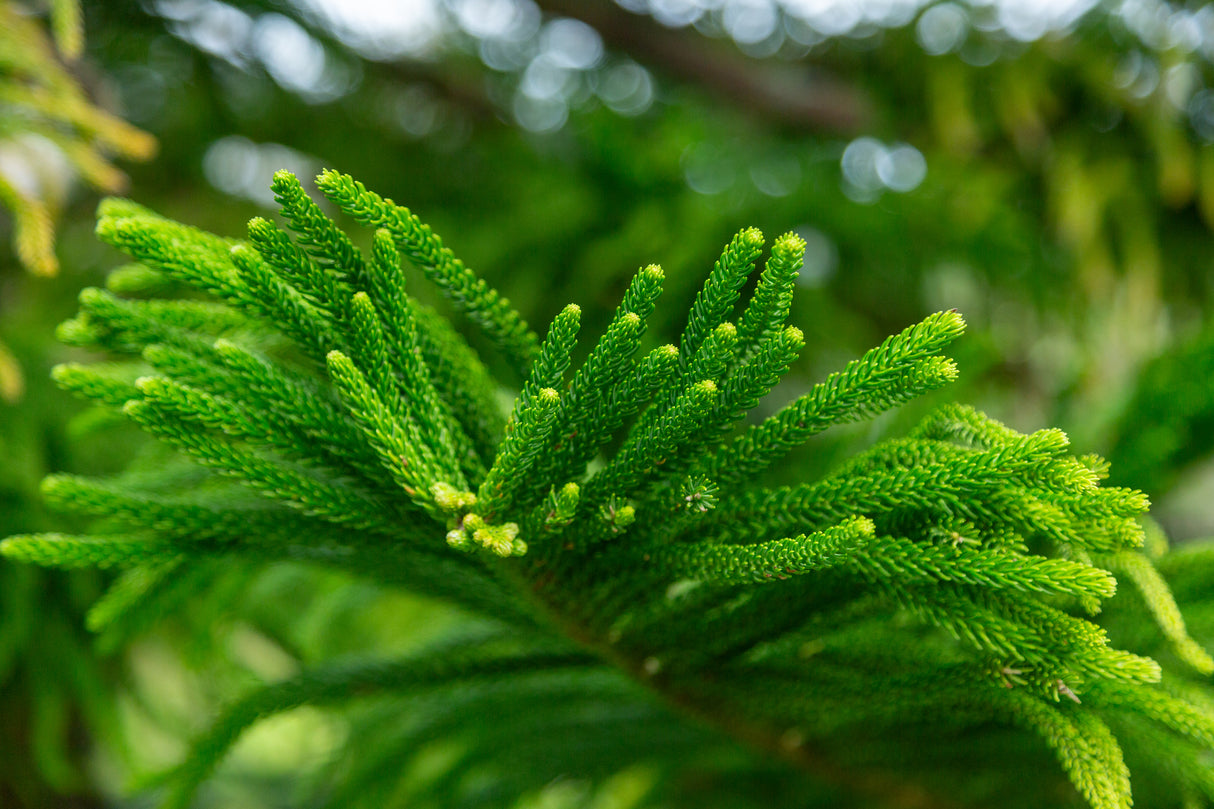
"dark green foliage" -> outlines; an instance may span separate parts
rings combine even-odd
[[[1156,494],[1166,492],[1184,468],[1207,454],[1214,439],[1214,398],[1210,394],[1209,380],[1214,377],[1214,330],[1207,331],[1149,363],[1137,380],[1116,431],[1117,439],[1110,452],[1114,473],[1119,480]]]
[[[784,757],[837,787],[820,805],[896,804],[917,779],[900,768],[917,756],[987,739],[944,768],[960,805],[1022,805],[1008,786],[1048,748],[1084,803],[1099,809],[1130,806],[1132,785],[1122,746],[1206,800],[1214,800],[1214,782],[1199,752],[1214,735],[1214,697],[1195,677],[1214,666],[1190,635],[1166,582],[1142,550],[1145,495],[1100,484],[1108,469],[1098,458],[1074,458],[1061,430],[1020,434],[962,405],[941,406],[905,437],[876,444],[821,479],[764,487],[757,479],[817,432],[878,414],[953,380],[957,367],[940,353],[965,329],[959,313],[941,311],[891,337],[759,424],[738,425],[791,367],[805,338],[786,321],[803,243],[792,234],[778,238],[749,302],[740,294],[762,253],[763,235],[749,228],[730,241],[693,304],[680,344],[640,351],[665,278],[656,265],[638,271],[604,334],[571,374],[582,312],[567,306],[540,342],[502,297],[469,271],[414,215],[332,171],[318,185],[341,210],[376,230],[368,258],[317,209],[293,178],[280,172],[273,183],[291,233],[254,219],[247,243],[228,242],[117,201],[103,204],[97,233],[153,273],[198,288],[210,301],[130,300],[87,289],[64,337],[126,355],[121,362],[58,369],[63,386],[121,412],[190,459],[179,479],[49,477],[44,490],[57,504],[102,518],[90,535],[40,534],[6,539],[4,554],[45,564],[129,567],[93,613],[94,625],[137,620],[144,605],[190,593],[220,559],[306,559],[448,600],[490,621],[494,628],[395,660],[341,660],[254,693],[231,708],[168,778],[167,806],[184,806],[244,728],[261,717],[297,706],[393,695],[409,708],[397,728],[365,718],[374,743],[351,740],[350,765],[331,805],[384,803],[503,806],[571,771],[602,786],[610,775],[643,766],[652,780],[637,805],[679,805],[673,788],[712,755],[732,755],[743,780],[767,769],[706,730],[674,719],[620,671],[720,730]],[[483,366],[450,327],[406,293],[397,250],[479,327],[526,381],[506,419]],[[1113,598],[1113,625],[1134,651],[1119,648],[1092,618],[1112,596],[1119,576],[1135,585],[1136,604]],[[416,772],[432,738],[451,739],[444,765]],[[1159,638],[1173,656],[1157,659],[1139,638]]]

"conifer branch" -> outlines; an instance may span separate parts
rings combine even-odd
[[[323,268],[355,283],[366,283],[367,268],[361,253],[346,234],[341,231],[320,209],[303,188],[298,179],[290,171],[280,170],[273,175],[271,189],[284,217],[290,222],[291,227],[304,251]]]
[[[738,326],[739,340],[739,356],[744,359],[765,340],[783,328],[791,309],[795,282],[804,261],[805,241],[795,233],[788,233],[777,238],[773,244],[770,257],[759,279],[754,295],[745,310]]]
[[[609,465],[590,480],[584,500],[587,505],[600,505],[611,490],[637,490],[658,474],[662,465],[688,451],[694,444],[694,434],[704,428],[706,418],[717,400],[718,388],[712,380],[707,379],[696,383],[685,390],[666,413],[661,416],[653,426],[642,434],[632,436]]]
[[[317,178],[317,186],[336,205],[361,224],[389,231],[401,252],[421,269],[431,281],[447,294],[455,305],[499,345],[520,373],[528,366],[538,348],[539,341],[518,313],[495,291],[463,265],[432,231],[408,210],[378,196],[350,177],[327,170]]]
[[[862,517],[813,534],[746,546],[713,545],[706,547],[695,545],[673,545],[653,552],[651,559],[655,566],[666,570],[671,577],[702,579],[719,584],[736,584],[770,581],[835,566],[843,562],[860,540],[873,537],[874,527],[872,521]]]
[[[382,464],[410,500],[424,508],[438,519],[444,513],[437,503],[431,490],[436,483],[449,482],[461,489],[463,481],[444,481],[446,471],[441,468],[431,447],[426,443],[414,421],[407,417],[401,418],[392,413],[379,394],[368,382],[360,369],[341,352],[333,351],[328,356],[328,369],[344,404],[358,423],[379,456]]]
[[[61,534],[42,534],[10,537],[0,542],[0,553],[19,561],[69,568],[86,567],[109,568],[134,565],[151,561],[171,561],[181,556],[168,541],[150,542],[144,539],[121,537],[70,536]]]
[[[725,485],[732,485],[763,470],[793,447],[830,426],[873,415],[936,388],[956,377],[956,369],[952,362],[934,354],[962,332],[965,323],[956,312],[943,312],[935,315],[889,339],[817,386],[813,390],[761,424],[748,430],[731,444],[721,449],[706,471]]]
[[[681,364],[685,369],[709,334],[725,321],[740,297],[740,291],[752,271],[764,245],[763,233],[755,228],[748,228],[738,233],[725,248],[692,305],[688,321],[679,343]]]
[[[338,347],[346,347],[346,343],[339,337],[337,328],[333,322],[289,283],[278,277],[254,250],[244,246],[237,246],[230,251],[231,261],[247,281],[247,305],[271,318],[287,336],[297,343],[305,353],[315,361],[321,362],[328,351]]]
[[[311,671],[256,692],[232,707],[206,735],[197,741],[192,752],[175,775],[170,792],[163,804],[164,809],[187,806],[194,792],[243,731],[259,719],[303,705],[328,705],[358,697],[404,690],[447,688],[479,680],[496,678],[509,673],[592,666],[597,661],[582,653],[539,653],[496,657],[466,652],[458,656],[448,652],[445,656],[405,660],[394,664],[380,661],[337,665]]]
[[[320,176],[319,189],[355,220],[376,229],[365,257],[287,172],[278,173],[273,186],[287,226],[254,219],[244,243],[211,236],[120,199],[102,204],[98,234],[134,260],[105,290],[85,290],[79,316],[59,329],[63,340],[123,355],[119,362],[58,366],[54,377],[71,392],[122,413],[190,460],[105,481],[54,475],[43,486],[49,502],[99,519],[96,533],[22,535],[0,543],[0,554],[41,564],[127,568],[88,618],[110,644],[205,589],[228,557],[249,561],[234,586],[245,586],[256,562],[284,559],[326,564],[457,604],[517,633],[504,647],[437,650],[405,661],[330,666],[266,688],[233,707],[170,779],[170,803],[183,804],[239,734],[259,717],[300,704],[333,704],[355,690],[433,694],[446,718],[416,728],[462,727],[472,741],[431,789],[475,771],[478,755],[517,741],[482,722],[455,686],[485,681],[499,693],[537,701],[539,692],[514,687],[529,671],[608,670],[553,636],[562,632],[687,710],[820,773],[840,774],[851,766],[839,746],[889,733],[872,756],[899,755],[900,731],[913,725],[936,743],[1001,724],[1040,736],[1085,801],[1100,809],[1129,806],[1129,779],[1120,747],[1145,738],[1167,744],[1179,779],[1197,793],[1214,783],[1198,754],[1214,740],[1214,696],[1178,680],[1154,660],[1112,645],[1110,631],[1162,636],[1197,673],[1214,671],[1214,660],[1192,638],[1165,578],[1141,550],[1146,499],[1140,492],[1102,485],[1108,466],[1096,456],[1074,457],[1061,430],[1021,434],[963,405],[941,406],[905,437],[884,440],[814,481],[788,473],[771,489],[755,478],[821,430],[877,414],[952,380],[957,368],[941,352],[965,327],[956,312],[940,312],[890,338],[760,424],[729,433],[791,370],[805,336],[787,321],[804,243],[793,233],[778,238],[749,302],[740,295],[762,252],[762,234],[749,228],[730,241],[695,300],[679,342],[640,353],[647,322],[661,293],[664,273],[654,264],[637,272],[607,328],[579,367],[571,369],[582,313],[572,304],[557,314],[542,344],[505,300],[467,269],[415,215],[333,171]],[[559,706],[522,717],[551,729],[513,747],[520,790],[542,788],[539,763],[558,729],[580,728],[588,748],[629,766],[621,727],[659,732],[652,706],[626,726],[618,713],[579,724]],[[401,253],[498,344],[525,382],[507,415],[486,366],[449,323],[406,293]],[[1135,587],[1142,603],[1119,599],[1109,633],[1093,618],[1114,590],[1116,573]],[[175,291],[190,285],[209,300],[127,300],[115,289]],[[1164,554],[1158,564],[1188,593],[1204,586],[1174,567],[1180,554]],[[1186,551],[1187,570],[1214,571],[1214,552]],[[697,731],[671,735],[672,769]],[[572,701],[599,693],[588,679],[573,678]],[[904,784],[882,781],[881,795],[905,795]]]
[[[517,415],[502,443],[501,448],[478,492],[478,513],[488,519],[495,517],[505,505],[516,501],[515,495],[536,463],[547,450],[558,411],[561,396],[552,388],[543,388],[529,398],[530,402]],[[519,404],[524,402],[520,395]]]
[[[1063,713],[1013,693],[1008,700],[1008,716],[1014,722],[1037,732],[1054,751],[1060,763],[1080,793],[1093,809],[1128,809],[1132,804],[1129,774],[1119,746],[1106,725],[1096,718],[1083,713]]]
[[[496,399],[496,387],[482,362],[445,319],[426,307],[414,306],[411,313],[417,318],[420,348],[434,385],[445,393],[445,400],[458,424],[468,436],[476,456],[475,465],[483,469],[483,461],[492,457],[505,422]]]
[[[122,407],[127,401],[138,397],[138,391],[134,385],[134,379],[142,375],[143,369],[126,364],[117,364],[84,366],[77,364],[59,364],[52,369],[52,377],[62,388],[88,400],[118,408]]]
[[[386,529],[384,516],[377,504],[364,496],[319,480],[289,466],[266,459],[252,451],[204,434],[182,429],[176,424],[176,413],[157,406],[155,402],[131,400],[124,405],[123,412],[149,432],[188,453],[204,464],[215,468],[222,473],[241,479],[270,498],[284,502],[305,512],[356,528],[373,529]]]
[[[562,397],[556,428],[556,448],[536,469],[537,477],[542,480],[578,475],[597,449],[612,437],[614,420],[599,420],[614,389],[629,375],[631,361],[645,329],[644,318],[651,313],[662,288],[663,274],[659,266],[650,265],[636,274],[605,333],[574,376]]]
[[[1100,563],[1115,573],[1124,574],[1135,587],[1160,630],[1168,640],[1177,656],[1200,674],[1208,676],[1214,672],[1214,658],[1190,636],[1179,608],[1166,582],[1145,556],[1127,551],[1122,551],[1118,553],[1096,557]]]
[[[131,568],[125,571],[96,603],[92,605],[86,617],[86,625],[93,633],[110,629],[135,610],[153,600],[158,590],[174,587],[180,592],[196,589],[203,583],[198,578],[208,572],[201,565],[181,571],[185,561],[184,555]]]

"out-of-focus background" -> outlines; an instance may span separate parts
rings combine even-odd
[[[717,253],[741,226],[801,234],[808,249],[792,318],[809,343],[779,403],[894,332],[938,309],[960,309],[970,331],[954,348],[963,377],[938,397],[970,402],[1021,430],[1060,425],[1078,450],[1110,458],[1113,482],[1145,489],[1172,542],[1214,534],[1214,6],[1154,0],[370,0],[115,0],[74,5],[0,2],[0,534],[73,527],[38,504],[38,480],[49,471],[107,473],[136,456],[142,439],[112,416],[84,408],[49,383],[50,367],[77,356],[54,340],[54,325],[72,315],[80,288],[100,284],[121,259],[92,238],[93,212],[101,193],[122,193],[175,219],[238,238],[249,217],[272,214],[269,178],[280,167],[307,178],[330,166],[413,209],[469,264],[512,300],[539,331],[569,301],[583,306],[585,334],[599,333],[633,271],[657,261],[669,280],[655,320],[668,340]],[[298,566],[202,571],[186,603],[181,595],[94,635],[85,616],[110,576],[96,571],[53,573],[0,561],[0,807],[141,806],[131,790],[182,754],[185,742],[230,695],[338,653],[412,647],[456,620],[441,607],[328,572]],[[351,734],[351,719],[304,708],[259,725],[240,745],[203,801],[225,807],[289,806]],[[896,431],[931,404],[925,401],[877,422],[822,436],[796,458],[810,478],[883,432]],[[577,776],[535,800],[536,805],[564,805]]]

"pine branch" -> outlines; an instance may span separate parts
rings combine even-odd
[[[763,235],[758,229],[750,228],[740,232],[725,248],[701,290],[693,302],[687,325],[680,341],[681,365],[685,368],[700,349],[709,334],[723,323],[740,297],[740,290],[753,270],[764,243]]]
[[[163,804],[164,809],[188,806],[194,792],[243,731],[261,718],[303,705],[327,705],[357,697],[397,691],[445,688],[525,671],[583,667],[596,664],[594,659],[580,653],[540,653],[497,657],[465,652],[458,656],[449,652],[441,658],[408,659],[395,663],[376,662],[335,665],[312,671],[254,693],[232,707],[207,734],[196,742],[191,754],[172,778],[172,787]]]
[[[855,791],[871,775],[883,800],[902,800],[917,789],[882,771],[913,749],[1013,725],[1039,736],[1089,806],[1128,807],[1129,777],[1120,748],[1139,739],[1167,739],[1186,789],[1209,786],[1195,751],[1214,737],[1214,697],[1206,686],[1182,686],[1154,660],[1116,647],[1094,618],[1122,575],[1141,598],[1117,601],[1117,625],[1163,637],[1197,673],[1214,670],[1143,545],[1144,494],[1102,485],[1108,466],[1096,456],[1072,457],[1067,436],[1049,428],[1025,436],[962,405],[941,406],[905,437],[884,440],[815,481],[783,468],[783,485],[763,489],[755,480],[808,438],[832,426],[872,416],[952,380],[957,368],[941,352],[965,327],[956,312],[940,312],[890,338],[761,423],[732,432],[792,368],[805,336],[786,322],[804,245],[793,233],[778,238],[749,302],[740,298],[763,249],[761,233],[745,229],[728,244],[693,303],[680,343],[640,350],[664,280],[656,264],[637,272],[604,334],[574,369],[581,309],[562,309],[541,343],[507,302],[466,268],[417,217],[345,176],[326,171],[317,186],[346,213],[375,230],[367,256],[319,209],[292,175],[279,172],[273,187],[288,228],[254,219],[245,242],[226,240],[164,219],[126,200],[104,203],[97,233],[138,263],[115,279],[113,290],[192,286],[209,300],[131,300],[96,289],[81,293],[81,315],[59,329],[65,341],[125,356],[120,362],[59,366],[54,375],[65,389],[124,414],[195,464],[153,465],[110,481],[54,475],[44,484],[48,501],[99,519],[94,533],[24,535],[0,543],[0,554],[42,565],[127,567],[89,617],[111,644],[202,593],[227,560],[238,559],[230,587],[244,587],[263,561],[299,560],[326,565],[457,604],[518,633],[501,647],[434,650],[406,661],[328,666],[262,690],[232,708],[170,780],[170,804],[182,806],[239,734],[259,717],[302,704],[334,704],[355,691],[432,697],[442,720],[415,726],[467,734],[468,747],[434,780],[401,788],[411,801],[497,768],[499,783],[539,789],[581,748],[616,767],[661,761],[661,777],[675,779],[687,755],[712,748],[700,732],[670,731],[669,749],[620,743],[638,732],[665,739],[653,707],[583,719],[559,706],[522,710],[539,692],[515,686],[531,672],[617,667],[676,705]],[[406,293],[401,253],[488,334],[526,381],[506,416],[484,363],[447,322]],[[518,724],[547,729],[523,740],[481,722],[468,689],[482,681],[518,698]],[[1177,588],[1214,599],[1192,570],[1214,570],[1214,554],[1195,551],[1158,560]],[[588,705],[597,685],[574,677],[569,705]],[[876,762],[872,772],[856,766],[852,748]],[[597,655],[570,652],[564,634]],[[560,649],[529,652],[538,637]]]
[[[506,300],[463,265],[431,230],[409,211],[368,191],[362,184],[336,172],[326,171],[317,178],[317,186],[334,204],[363,225],[386,229],[392,236],[401,252],[421,269],[426,276],[448,295],[455,305],[495,341],[521,374],[538,348],[538,341],[525,322]]]
[[[889,339],[822,383],[764,423],[750,429],[731,444],[720,449],[706,471],[723,485],[736,484],[764,469],[811,436],[831,426],[873,415],[938,387],[956,377],[956,369],[952,362],[934,354],[962,332],[965,323],[955,311],[937,314]]]
[[[764,341],[783,328],[791,309],[795,282],[804,261],[805,241],[795,233],[787,233],[776,239],[772,247],[771,255],[760,277],[753,297],[747,306],[738,326],[739,336],[739,356],[745,358]]]

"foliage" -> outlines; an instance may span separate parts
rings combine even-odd
[[[1128,558],[1094,558],[1122,583],[1098,616],[1113,645],[1160,661],[1167,688],[1200,699],[1182,680],[1187,635],[1211,644],[1207,550],[1182,542],[1211,534],[1208,392],[1211,176],[1211,37],[1208,8],[1159,0],[1112,0],[1075,19],[1076,4],[1038,4],[1038,14],[1007,18],[1015,3],[653,3],[604,0],[419,0],[410,16],[436,22],[426,42],[385,35],[395,20],[383,12],[372,43],[316,4],[273,0],[202,0],[186,3],[116,1],[83,5],[89,49],[65,67],[93,102],[158,137],[160,159],[130,168],[139,202],[215,233],[230,233],[274,203],[265,189],[273,169],[289,165],[302,177],[334,163],[415,207],[534,324],[548,323],[576,299],[581,334],[602,334],[634,268],[660,255],[665,272],[662,302],[646,319],[645,349],[676,339],[713,251],[739,221],[803,235],[810,246],[789,317],[806,343],[775,394],[746,416],[758,422],[870,345],[935,310],[959,308],[971,330],[950,349],[963,373],[945,392],[1021,429],[1059,424],[1080,453],[1096,449],[1111,460],[1109,482],[1149,493],[1154,517],[1179,546],[1171,553],[1149,519],[1146,550],[1184,611],[1157,597],[1165,585]],[[120,800],[125,777],[170,761],[175,744],[209,722],[217,704],[352,655],[413,659],[448,631],[478,631],[449,611],[330,565],[216,555],[180,563],[173,588],[152,587],[138,610],[109,599],[110,622],[92,645],[81,612],[113,570],[42,571],[0,559],[3,739],[0,804],[45,806],[66,790],[82,803]],[[632,766],[600,781],[574,749],[562,749],[561,780],[523,798],[520,805],[799,805],[848,805],[858,772],[924,785],[935,802],[962,776],[972,804],[1061,805],[1069,794],[1048,749],[1014,726],[988,726],[915,746],[916,733],[884,750],[882,731],[831,736],[859,753],[830,748],[835,764],[807,781],[679,721],[617,676],[616,685],[567,702],[570,728],[584,716],[652,716],[650,727],[688,734],[677,774]],[[470,801],[489,784],[526,792],[497,739],[458,717],[497,715],[530,734],[565,670],[536,685],[530,703],[460,687],[465,713],[434,721],[458,698],[450,689],[290,711],[249,731],[206,784],[199,805],[387,804],[429,782],[434,803]],[[95,362],[93,349],[52,346],[46,338],[69,306],[53,294],[96,283],[113,258],[92,239],[93,201],[75,193],[55,219],[62,279],[32,276],[0,250],[5,285],[0,330],[13,355],[0,364],[5,534],[80,530],[84,521],[45,516],[35,482],[47,471],[93,475],[116,468],[136,445],[134,427],[88,431],[123,421],[116,408],[64,423],[77,411],[42,385],[51,362]],[[817,434],[754,481],[774,487],[830,477],[879,435],[908,435],[942,396],[937,392],[878,419]],[[1123,746],[1139,806],[1199,800],[1177,792],[1165,755],[1174,738],[1099,708]],[[922,184],[908,192],[850,160],[855,151],[893,155],[913,146],[927,162]],[[464,333],[494,378],[519,386],[523,377],[478,333]],[[693,473],[677,489],[710,516],[720,511],[721,486]],[[179,466],[162,450],[140,460],[142,482],[162,476],[171,489]],[[754,26],[768,5],[778,13],[769,40],[736,39],[732,21]],[[40,150],[24,165],[62,178],[63,160]],[[571,31],[599,60],[560,61]],[[146,272],[122,270],[110,287],[130,295]],[[534,118],[535,102],[563,105],[567,118]],[[549,496],[563,515],[576,505],[567,485]],[[487,458],[501,435],[490,428],[476,441]],[[410,294],[434,304],[433,285],[413,284]],[[1063,15],[1066,22],[1026,33],[1025,26]],[[896,802],[915,804],[917,792],[895,788]],[[600,454],[610,459],[625,437],[619,432]],[[139,760],[115,764],[125,741]],[[591,347],[573,348],[575,369]],[[96,707],[121,715],[120,729]]]
[[[0,156],[0,203],[13,214],[15,250],[22,264],[32,272],[52,276],[59,270],[54,251],[54,221],[65,198],[68,175],[79,176],[96,190],[113,193],[124,189],[127,177],[109,162],[110,154],[146,161],[156,149],[154,138],[90,103],[84,90],[61,59],[77,60],[83,51],[81,12],[76,0],[64,0],[52,4],[52,25],[55,47],[40,26],[12,0],[0,3]]]
[[[1214,415],[1206,384],[1214,370],[1214,333],[1204,333],[1177,346],[1170,352],[1156,359],[1144,368],[1126,405],[1117,434],[1119,439],[1111,453],[1120,479],[1134,485],[1166,488],[1188,465],[1201,458],[1214,441]],[[1159,470],[1173,470],[1165,479],[1160,479]]]
[[[44,570],[3,560],[0,564],[0,745],[6,752],[0,767],[0,806],[61,806],[65,794],[77,797],[82,808],[95,790],[87,773],[93,746],[81,741],[94,733],[111,740],[108,750],[114,761],[123,761],[127,753],[115,698],[116,668],[113,661],[96,656],[92,637],[83,625],[83,615],[103,590],[105,575],[93,570],[71,571]],[[39,480],[52,470],[100,474],[112,471],[123,462],[121,453],[113,454],[109,436],[67,426],[81,408],[65,405],[48,374],[56,348],[44,325],[50,313],[67,314],[72,303],[63,290],[27,273],[17,273],[6,285],[0,339],[21,363],[26,379],[13,398],[0,401],[0,522],[8,533],[62,529],[63,517],[53,515],[39,497]]]
[[[756,282],[764,236],[744,229],[727,244],[693,303],[678,343],[647,348],[645,334],[665,277],[655,264],[637,271],[601,338],[578,352],[581,308],[566,306],[541,341],[505,299],[469,270],[416,215],[332,170],[316,180],[329,203],[374,232],[369,250],[359,250],[286,171],[273,180],[287,230],[258,217],[240,242],[179,224],[124,199],[103,202],[96,233],[136,262],[111,276],[113,291],[84,290],[80,315],[60,328],[62,340],[117,353],[116,362],[61,365],[54,374],[62,387],[121,412],[181,454],[107,480],[55,474],[42,487],[51,502],[99,518],[93,533],[14,536],[0,546],[7,556],[51,565],[117,567],[124,572],[90,616],[93,627],[137,620],[197,587],[221,559],[299,559],[351,571],[455,603],[482,620],[400,659],[331,659],[235,703],[167,778],[166,806],[184,806],[242,731],[259,718],[298,706],[387,696],[407,706],[407,722],[368,721],[369,742],[355,734],[347,772],[328,788],[332,805],[381,805],[384,800],[440,805],[509,804],[571,771],[609,790],[608,776],[645,781],[638,805],[693,801],[675,788],[706,762],[732,756],[740,778],[759,777],[771,766],[740,754],[719,736],[677,719],[635,683],[732,736],[781,755],[836,787],[822,805],[895,804],[947,774],[958,804],[1023,806],[1054,793],[1049,778],[1018,784],[1046,748],[1090,807],[1130,806],[1130,759],[1148,786],[1161,771],[1182,789],[1149,797],[1153,805],[1214,796],[1201,750],[1214,742],[1214,717],[1203,681],[1214,662],[1189,636],[1167,585],[1142,550],[1144,495],[1101,484],[1108,466],[1096,456],[1073,457],[1061,430],[1021,434],[963,405],[939,406],[904,437],[880,442],[812,482],[787,469],[776,487],[762,482],[793,449],[830,427],[869,418],[952,381],[957,367],[941,353],[965,328],[959,313],[939,312],[893,336],[763,420],[745,420],[788,370],[805,341],[788,317],[804,244],[794,233],[777,238]],[[508,416],[499,412],[496,380],[447,320],[406,292],[403,255],[525,380]],[[1113,594],[1117,576],[1136,593],[1114,598],[1119,636],[1154,644],[1158,659],[1117,648],[1093,617]]]

